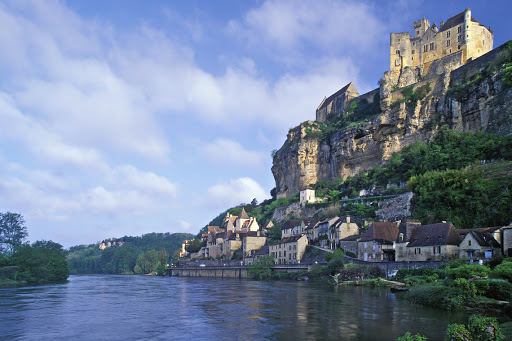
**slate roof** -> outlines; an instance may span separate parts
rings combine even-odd
[[[446,20],[446,21],[441,27],[439,31],[440,32],[447,30],[463,23],[464,19],[465,11],[464,11],[460,13]],[[474,22],[478,22],[477,20],[472,17],[471,16],[471,21]]]
[[[282,239],[278,242],[274,243],[272,243],[272,245],[281,244],[289,243],[291,242],[295,242],[299,240],[301,238],[306,236],[303,235],[298,235],[294,236],[286,237]]]
[[[323,108],[327,107],[328,104],[332,102],[332,100],[344,93],[352,86],[354,91],[358,92],[353,84],[353,82],[351,82],[345,86],[332,95],[327,98],[324,99],[320,105],[317,110],[323,109]]]
[[[303,220],[305,224],[305,230],[314,228],[315,224],[316,226],[318,222],[317,220]]]
[[[448,223],[439,223],[427,225],[423,225],[416,228],[413,232],[407,247],[431,246],[440,245],[459,245],[461,241],[460,235],[456,230],[452,223],[446,222]]]
[[[480,246],[486,246],[494,248],[500,248],[501,246],[492,235],[490,232],[480,231],[469,231],[469,233],[473,236]]]
[[[380,222],[374,222],[370,224],[370,225],[367,231],[363,235],[360,242],[371,241],[376,241],[389,244],[394,242],[397,238],[398,234],[398,228],[395,222],[390,223]]]
[[[345,241],[349,242],[350,241],[357,241],[363,236],[359,235],[352,235],[354,236],[349,236],[339,240],[340,242]]]
[[[268,255],[269,253],[269,246],[267,243],[260,248],[261,249],[255,250],[254,255],[260,256],[261,255]]]
[[[282,224],[282,225],[281,229],[283,230],[292,229],[297,226],[299,226],[301,225],[301,221],[299,220],[291,220]]]
[[[402,220],[399,225],[399,231],[396,242],[400,242],[399,238],[401,233],[404,235],[404,242],[408,242],[412,233],[417,226],[421,226],[421,224],[419,221],[409,220]]]

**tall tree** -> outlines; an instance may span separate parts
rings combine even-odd
[[[25,220],[21,214],[17,213],[5,212],[7,213],[0,213],[0,251],[9,254],[14,254],[22,245],[28,235],[27,229],[25,225]]]

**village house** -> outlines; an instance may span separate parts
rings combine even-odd
[[[306,235],[297,236],[285,237],[280,241],[276,243],[269,245],[269,254],[273,256],[276,264],[299,264],[305,252],[308,241]]]
[[[317,244],[322,247],[327,248],[329,245],[329,237],[330,227],[338,221],[339,217],[335,215],[335,217],[323,220],[317,223],[314,227],[313,236],[313,240],[315,244]]]
[[[281,226],[281,238],[289,237],[295,235],[300,235],[303,233],[302,230],[302,222],[299,220],[288,220],[290,221],[283,222]]]
[[[251,254],[251,252],[261,249],[266,243],[267,239],[265,235],[262,231],[258,230],[259,231],[249,231],[243,235],[243,256],[244,258]]]
[[[398,226],[393,222],[373,222],[369,225],[368,229],[362,236],[358,243],[358,258],[365,261],[395,261],[395,251],[393,247],[398,235]]]
[[[443,222],[441,223],[419,226],[414,229],[407,245],[405,259],[408,261],[434,261],[458,258],[459,254],[459,246],[461,239],[453,224],[448,222]]]
[[[508,226],[504,227],[501,229],[502,233],[502,237],[501,242],[503,249],[503,255],[507,257],[512,257],[512,223]]]
[[[351,222],[351,218],[348,216],[345,216],[338,218],[336,222],[329,226],[328,241],[328,245],[330,249],[334,249],[338,248],[340,244],[339,245],[340,240],[346,237],[359,234],[359,228],[357,224],[353,222]]]
[[[462,239],[461,243],[459,245],[459,257],[463,258],[478,259],[476,260],[493,258],[502,254],[501,249],[501,245],[493,236],[492,229],[473,229],[464,234],[462,234],[458,231]],[[499,228],[495,228],[494,230],[499,230]]]
[[[358,243],[361,238],[361,235],[352,235],[339,240],[339,248],[343,250],[345,253],[350,252],[354,254],[356,259],[357,257],[358,259]]]
[[[352,82],[351,82],[345,86],[332,95],[327,98],[324,98],[318,107],[316,111],[316,121],[326,123],[328,115],[337,115],[343,112],[347,107],[349,102],[353,99],[359,96],[359,94]]]
[[[419,221],[409,220],[402,220],[399,224],[399,231],[395,245],[395,261],[406,261],[407,250],[406,247],[409,242],[413,232],[418,226],[421,226],[421,223]]]
[[[252,264],[260,259],[261,257],[270,255],[269,254],[269,246],[270,245],[266,244],[260,248],[256,250],[251,250],[249,254],[245,257],[244,261],[246,265],[248,265]]]

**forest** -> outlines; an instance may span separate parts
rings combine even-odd
[[[90,273],[121,274],[156,274],[163,275],[167,265],[172,261],[175,251],[179,249],[183,241],[187,239],[192,239],[193,235],[182,233],[149,233],[139,237],[127,236],[117,239],[113,239],[105,240],[104,242],[122,241],[122,246],[116,245],[100,250],[99,244],[74,246],[70,248],[67,258],[71,274]]]

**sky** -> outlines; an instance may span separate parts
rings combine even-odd
[[[0,212],[15,212],[24,215],[31,243],[41,239],[57,241],[65,246],[94,243],[110,237],[137,236],[152,232],[185,232],[195,234],[218,214],[235,205],[268,199],[275,184],[271,171],[271,150],[281,148],[289,129],[306,120],[314,120],[316,108],[324,98],[352,81],[361,94],[376,88],[378,81],[389,67],[389,33],[412,31],[412,22],[424,17],[436,24],[470,7],[476,20],[493,29],[495,48],[511,39],[511,1],[390,1],[272,0],[242,1],[76,0],[72,1],[40,0],[1,0],[0,8]]]

